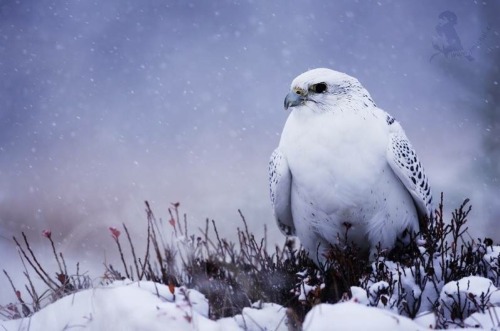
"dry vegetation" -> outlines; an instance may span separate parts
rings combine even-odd
[[[234,315],[257,301],[277,303],[287,307],[290,328],[299,329],[306,313],[316,304],[350,299],[352,285],[366,289],[368,304],[398,311],[402,315],[415,317],[424,305],[442,316],[443,312],[438,303],[439,292],[446,282],[473,275],[490,278],[495,285],[499,285],[498,258],[494,261],[486,261],[484,257],[493,243],[490,239],[474,240],[467,235],[467,217],[470,211],[468,199],[453,212],[450,221],[445,221],[441,196],[441,202],[433,218],[427,222],[428,226],[422,234],[415,234],[410,246],[400,245],[391,252],[379,251],[371,262],[341,236],[330,251],[328,264],[318,268],[300,247],[295,247],[294,239],[287,239],[282,247],[267,248],[267,237],[257,239],[248,229],[246,219],[240,211],[241,227],[237,229],[237,241],[233,242],[220,237],[215,222],[207,220],[205,229],[199,231],[198,235],[190,234],[186,215],[180,215],[178,203],[172,204],[168,222],[159,221],[146,201],[145,208],[147,219],[147,240],[145,252],[137,252],[125,223],[122,229],[110,228],[111,238],[115,241],[120,257],[119,264],[107,264],[101,282],[105,283],[117,279],[148,280],[164,284],[170,287],[182,285],[198,290],[206,296],[210,303],[210,317],[214,319]],[[62,252],[58,252],[49,230],[43,233],[50,243],[58,268],[54,278],[40,263],[24,232],[21,240],[14,238],[25,268],[23,272],[27,282],[22,290],[17,289],[7,271],[3,271],[19,301],[0,307],[0,314],[7,318],[17,318],[31,315],[47,304],[69,294],[93,286],[90,277],[80,274],[78,264],[74,273],[69,273]],[[459,323],[467,316],[459,304],[446,309],[452,312],[454,323]],[[46,286],[43,290],[34,288],[32,277],[39,277]],[[450,319],[441,318],[438,323],[442,328],[449,325]]]

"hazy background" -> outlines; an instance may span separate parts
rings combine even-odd
[[[267,174],[268,157],[274,149],[287,116],[282,105],[292,79],[307,69],[326,66],[356,76],[370,92],[376,103],[399,119],[422,159],[436,195],[444,190],[447,207],[456,207],[466,196],[472,199],[474,236],[487,235],[500,242],[498,193],[500,118],[500,69],[499,3],[495,1],[275,1],[94,1],[0,0],[0,269],[8,268],[20,288],[23,283],[17,253],[10,238],[25,230],[40,254],[50,259],[49,245],[41,236],[42,229],[50,229],[70,261],[80,260],[83,270],[102,270],[101,261],[116,261],[117,255],[107,227],[127,223],[139,239],[146,230],[143,201],[148,199],[159,217],[168,218],[167,207],[179,200],[194,233],[207,217],[217,220],[222,235],[232,237],[241,224],[236,210],[241,208],[255,233],[261,234],[266,223],[272,243],[283,240],[274,222],[268,197]],[[465,49],[473,48],[474,62],[461,57],[447,58],[440,53],[430,62],[439,14],[445,10],[453,11],[459,19],[455,28]],[[13,299],[8,286],[0,286],[0,304]],[[0,283],[7,282],[0,273]]]

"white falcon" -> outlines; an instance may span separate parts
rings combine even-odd
[[[272,154],[269,167],[270,193],[275,216],[280,229],[285,235],[297,236],[315,263],[324,263],[329,246],[339,243],[339,238],[343,238],[347,230],[348,240],[370,253],[371,259],[379,244],[381,249],[390,249],[394,247],[396,240],[411,231],[419,232],[421,221],[432,213],[432,200],[431,191],[423,168],[401,126],[392,116],[376,106],[367,90],[354,78],[346,74],[323,68],[306,71],[293,80],[290,93],[285,97],[285,109],[292,108],[284,127],[278,148]]]

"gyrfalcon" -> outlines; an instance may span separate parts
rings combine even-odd
[[[376,106],[367,90],[354,78],[346,74],[323,68],[306,71],[293,80],[290,93],[286,97],[284,103],[285,109],[291,109],[282,133],[278,148],[272,154],[269,167],[270,193],[275,216],[280,229],[286,236],[297,236],[315,263],[324,263],[329,247],[338,243],[347,231],[348,239],[373,256],[377,249],[392,249],[399,238],[411,231],[419,232],[422,221],[432,213],[432,195],[425,172],[414,150],[400,124],[390,115]]]

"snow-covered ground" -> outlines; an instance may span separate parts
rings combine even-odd
[[[167,286],[145,281],[135,282],[127,281],[114,281],[112,284],[82,291],[65,297],[47,306],[28,318],[0,322],[0,330],[10,331],[29,330],[173,330],[181,331],[186,330],[242,330],[257,331],[268,330],[287,331],[289,326],[285,307],[272,303],[256,303],[251,307],[243,309],[242,314],[214,321],[209,319],[209,305],[207,299],[198,291],[181,287],[171,288]],[[368,302],[360,288],[353,288],[354,297],[351,301],[335,304],[319,304],[308,313],[301,329],[306,331],[339,330],[428,330],[435,328],[436,318],[432,313],[423,314],[414,320],[399,315],[389,310],[365,306]],[[479,277],[468,277],[456,282],[452,282],[444,286],[441,295],[441,305],[447,305],[460,296],[464,305],[471,304],[465,297],[487,295],[487,307],[484,313],[478,312],[472,307],[468,307],[471,314],[465,321],[465,326],[476,329],[479,327],[486,330],[498,330],[499,324],[500,308],[494,307],[500,302],[497,290],[489,280]],[[456,291],[457,284],[462,287],[460,291]]]
[[[65,297],[47,306],[29,318],[0,322],[0,330],[66,330],[70,329],[101,330],[236,330],[287,330],[285,319],[285,309],[279,305],[271,304],[263,304],[256,308],[245,308],[241,315],[213,321],[208,318],[209,310],[208,302],[204,296],[197,291],[184,288],[175,288],[172,293],[168,286],[146,281],[142,282],[120,281],[107,286],[82,291]]]

